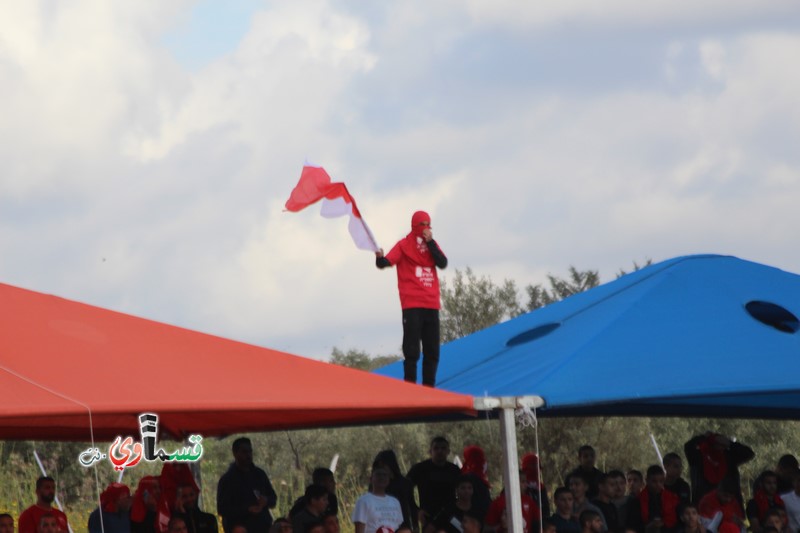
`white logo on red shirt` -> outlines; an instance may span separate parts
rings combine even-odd
[[[432,267],[417,266],[415,270],[415,275],[419,280],[422,285],[427,288],[433,287],[434,281],[434,271]]]

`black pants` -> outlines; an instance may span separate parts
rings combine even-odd
[[[420,357],[420,342],[422,345],[423,358],[422,371],[422,384],[431,387],[435,386],[439,355],[440,344],[439,313],[438,309],[414,308],[402,310],[403,320],[403,331],[404,377],[405,381],[417,383],[417,364]]]

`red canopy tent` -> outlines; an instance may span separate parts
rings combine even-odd
[[[180,439],[191,434],[220,435],[251,431],[383,422],[456,413],[474,414],[472,397],[408,384],[397,380],[160,323],[0,283],[0,439],[90,440],[90,416],[95,440],[110,440],[119,435],[134,434],[139,426],[138,415],[143,412],[158,413],[160,430]]]

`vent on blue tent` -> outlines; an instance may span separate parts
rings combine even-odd
[[[562,325],[559,323],[548,323],[523,332],[513,337],[507,341],[506,346],[511,347],[526,343],[538,339],[547,335],[559,328]]]
[[[755,319],[764,324],[772,327],[782,332],[792,334],[800,331],[800,320],[792,313],[783,307],[773,303],[762,301],[750,301],[745,306],[746,311]]]

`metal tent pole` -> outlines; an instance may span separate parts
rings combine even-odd
[[[489,397],[475,398],[474,403],[476,410],[488,410],[499,409],[503,455],[503,474],[506,502],[507,524],[509,533],[524,533],[523,524],[519,464],[516,435],[515,410],[523,405],[529,407],[540,407],[545,404],[542,398],[535,396],[525,396],[523,397],[505,397],[495,398]]]
[[[503,474],[506,503],[506,511],[508,531],[515,533],[522,533],[524,529],[523,524],[521,494],[515,420],[516,398],[501,398],[500,424],[503,449]]]

